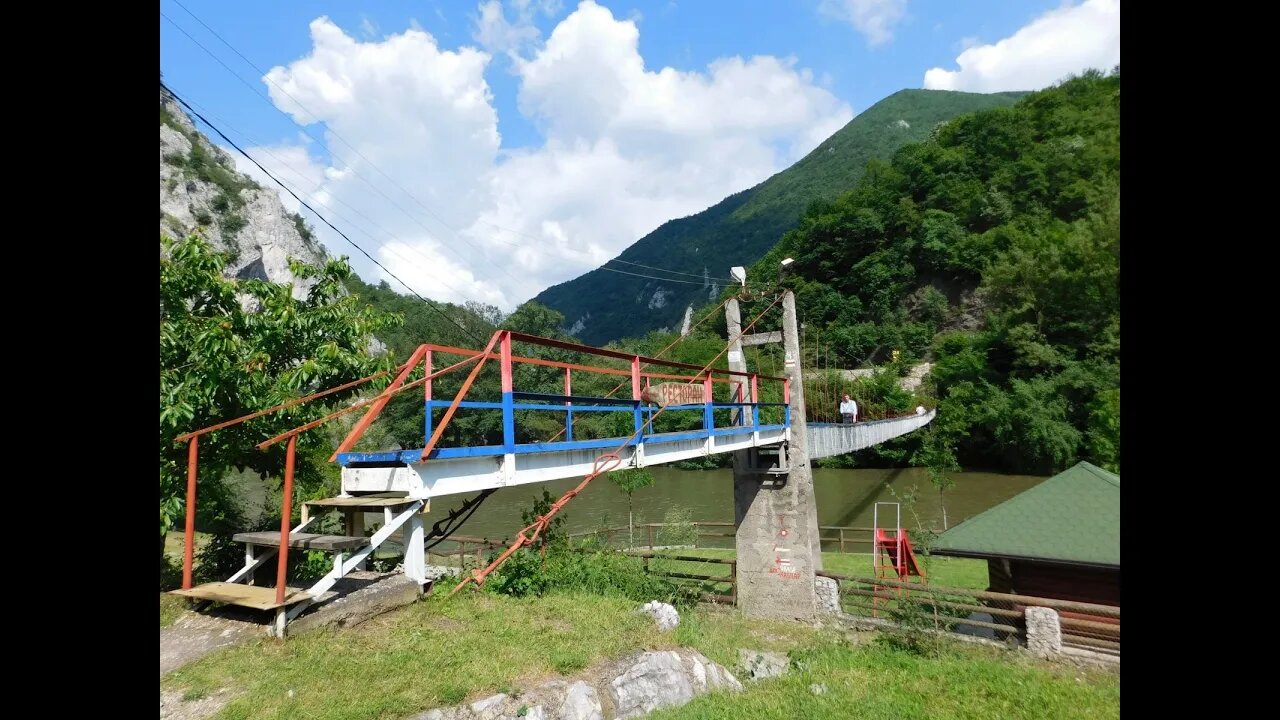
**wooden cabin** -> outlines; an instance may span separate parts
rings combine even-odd
[[[930,551],[936,555],[987,559],[989,574],[988,591],[1114,606],[1120,606],[1120,477],[1084,461],[1071,468],[941,534]],[[1096,615],[1059,611],[1062,616],[1114,624],[1117,620]]]

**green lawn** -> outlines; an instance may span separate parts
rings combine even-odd
[[[217,652],[165,677],[161,685],[194,700],[226,687],[237,695],[216,718],[315,718],[319,720],[396,720],[431,709],[533,685],[548,677],[571,676],[592,665],[637,651],[688,645],[736,672],[739,648],[792,652],[798,668],[786,677],[751,686],[743,695],[713,695],[655,717],[670,718],[925,718],[1105,718],[1118,716],[1119,673],[1048,666],[1004,651],[964,646],[948,649],[937,657],[923,657],[870,642],[871,633],[853,633],[854,643],[842,634],[795,623],[750,620],[733,610],[702,607],[684,614],[674,633],[659,633],[631,600],[580,594],[556,594],[534,599],[517,599],[468,591],[450,600],[435,596],[349,629],[307,632],[281,642],[266,638]],[[830,692],[818,697],[808,693],[811,682],[825,684]]]
[[[352,720],[391,719],[509,689],[548,676],[573,673],[597,662],[643,648],[672,647],[674,639],[660,635],[649,618],[635,611],[639,604],[622,599],[587,595],[559,595],[523,600],[469,591],[449,601],[437,595],[347,630],[326,629],[301,634],[282,643],[266,638],[221,651],[166,676],[163,687],[182,689],[186,697],[201,697],[225,686],[244,691],[216,717],[225,720],[233,718],[306,718],[318,720]]]
[[[1024,718],[1031,720],[1086,718],[1090,720],[1119,717],[1120,686],[1118,673],[1099,670],[1086,671],[1027,662],[1001,650],[966,646],[948,648],[935,657],[919,656],[873,643],[856,646],[845,643],[822,642],[793,654],[793,671],[782,677],[752,685],[742,694],[716,693],[703,696],[682,707],[656,712],[646,717],[656,720],[729,720],[735,718],[791,720],[798,718],[855,718],[871,720]],[[826,692],[817,696],[810,689],[813,684],[825,686]]]
[[[926,574],[929,584],[945,587],[985,590],[988,586],[987,561],[962,558],[920,556],[920,561]],[[871,555],[828,552],[822,552],[824,571],[851,576],[871,577],[873,573]],[[663,572],[673,572],[728,577],[729,565],[661,559],[656,558],[650,561],[652,570]],[[733,549],[705,549],[672,550],[663,554],[726,559],[732,559],[737,555]],[[714,592],[728,593],[728,583],[714,583]],[[712,584],[707,582],[706,589],[712,592]]]
[[[174,557],[180,562],[183,556],[185,544],[185,532],[182,530],[175,529],[169,531],[165,536],[165,554]],[[207,533],[196,531],[194,534],[194,548],[197,552],[206,545],[211,536]]]
[[[182,597],[161,593],[159,598],[160,614],[160,627],[163,628],[174,624],[181,616],[187,612],[186,600]]]

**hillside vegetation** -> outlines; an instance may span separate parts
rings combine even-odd
[[[733,195],[700,213],[665,223],[618,255],[621,260],[688,273],[707,273],[712,277],[726,277],[730,266],[751,264],[776,244],[783,233],[795,227],[804,208],[813,200],[831,199],[850,188],[862,174],[869,159],[890,157],[901,145],[926,139],[937,123],[976,110],[1010,105],[1024,93],[979,94],[926,90],[903,90],[873,105],[791,167],[756,186]],[[718,296],[724,286],[712,283],[663,282],[598,269],[543,291],[534,300],[565,315],[567,332],[595,345],[663,328],[676,330],[688,305],[699,306]],[[632,266],[617,266],[629,272],[659,277],[666,274]]]
[[[888,452],[936,467],[960,465],[1036,473],[1056,472],[1082,459],[1119,471],[1120,290],[1120,76],[1118,67],[1109,74],[1094,71],[1028,96],[1013,106],[963,116],[937,129],[929,140],[901,148],[889,162],[872,161],[855,187],[832,202],[815,202],[799,225],[751,269],[753,277],[776,277],[780,259],[794,257],[797,307],[810,337],[817,336],[836,362],[847,368],[901,354],[895,370],[926,356],[937,361],[930,378],[940,412],[928,431],[885,447]]]

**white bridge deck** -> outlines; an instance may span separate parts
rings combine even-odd
[[[424,463],[410,463],[389,467],[343,467],[343,493],[404,492],[413,498],[430,498],[510,486],[523,485],[584,476],[591,472],[598,457],[616,447],[603,443],[601,448],[571,448],[481,456],[434,458]],[[710,437],[698,437],[706,433],[662,433],[646,436],[643,441],[620,450],[621,467],[646,467],[752,448],[774,446],[791,440],[791,429],[781,426],[739,426],[715,429]],[[843,454],[866,448],[914,431],[933,420],[936,410],[924,414],[847,425],[815,423],[807,424],[807,443],[811,459]]]

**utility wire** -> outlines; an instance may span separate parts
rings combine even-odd
[[[319,116],[294,96],[270,78],[268,73],[252,61],[198,16],[178,0],[172,0],[223,44],[261,75],[263,79],[289,98],[314,119],[319,120]],[[483,251],[462,237],[456,229],[370,160],[333,128],[329,126],[328,131],[371,167],[389,181],[460,240],[479,251]],[[280,110],[255,87],[249,83],[171,18],[161,12],[161,16],[173,25],[189,39],[218,62],[224,68],[266,101],[275,109]],[[612,261],[645,268],[656,271],[695,277],[704,277],[699,275],[650,266],[623,260]],[[543,239],[478,218],[478,221],[494,228],[530,239],[539,241]],[[319,138],[303,127],[299,126],[309,136],[335,157],[341,158]],[[523,245],[496,236],[491,239],[516,247],[523,247]],[[376,191],[373,185],[365,178],[352,170],[354,174]],[[565,250],[583,255],[589,254],[566,246]],[[391,198],[378,191],[384,198],[403,211]],[[731,283],[729,278],[708,278]],[[592,259],[589,264],[594,265],[596,261]]]
[[[456,326],[475,341],[481,343],[485,342],[462,324],[439,309],[437,305],[420,294],[386,267],[322,215],[314,208],[278,179],[250,155],[170,88],[162,80],[159,85],[195,116],[216,132],[220,137],[257,166],[260,170],[288,192],[299,202],[373,263],[402,285],[434,311]]]

